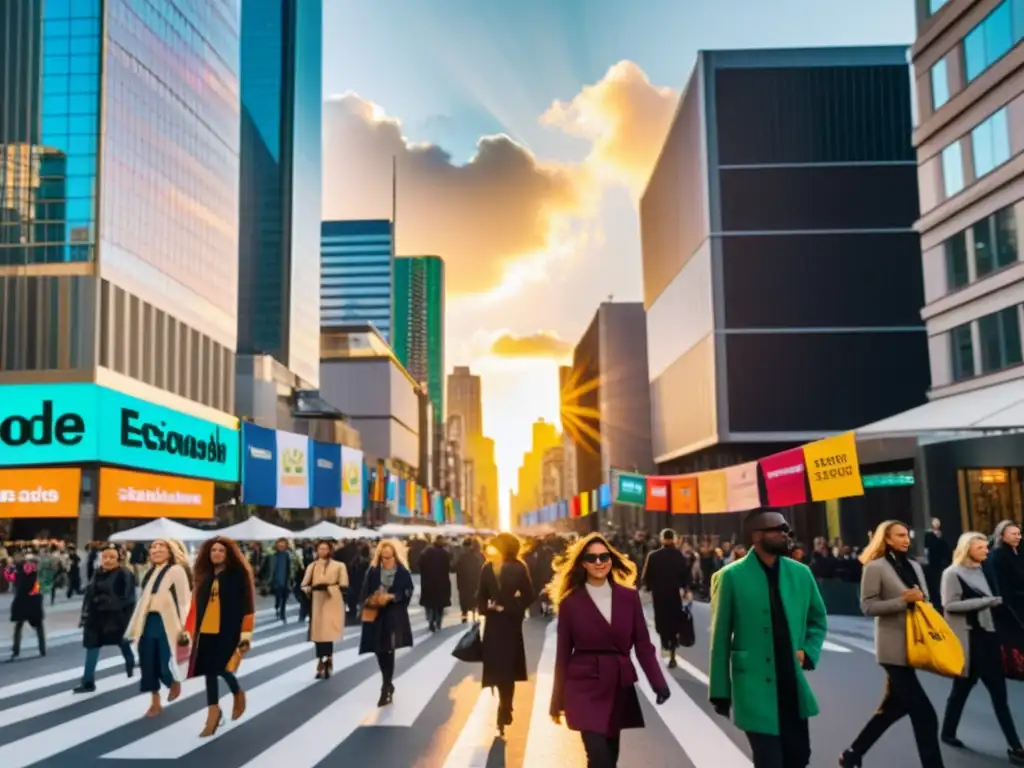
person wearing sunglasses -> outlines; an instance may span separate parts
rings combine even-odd
[[[561,724],[563,713],[569,729],[581,732],[588,768],[616,768],[619,759],[621,730],[644,727],[644,720],[635,686],[638,676],[630,657],[633,650],[655,694],[658,706],[668,700],[670,693],[649,634],[639,594],[634,587],[638,570],[634,563],[614,549],[602,535],[594,533],[577,541],[568,551],[556,570],[549,593],[558,613],[556,662],[549,713],[554,722]]]
[[[827,632],[826,609],[810,568],[786,556],[791,548],[790,529],[784,516],[776,509],[765,508],[750,513],[743,522],[753,545],[747,555],[715,573],[711,583],[711,645],[709,671],[709,698],[717,713],[728,718],[732,709],[736,726],[747,734],[755,768],[806,768],[810,762],[809,718],[818,714],[818,704],[803,672],[816,668]]]

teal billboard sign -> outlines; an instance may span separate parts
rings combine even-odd
[[[239,431],[93,384],[0,385],[0,467],[97,462],[171,474],[237,483],[239,475]]]
[[[642,475],[621,473],[617,475],[616,490],[616,496],[615,501],[618,503],[638,505],[644,505],[646,500],[646,478]]]

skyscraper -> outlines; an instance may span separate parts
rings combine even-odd
[[[461,416],[463,421],[465,434],[470,438],[476,438],[482,435],[482,408],[481,385],[480,377],[471,373],[470,368],[465,366],[455,366],[452,373],[448,375],[447,386],[448,415],[456,414]]]
[[[239,174],[239,17],[237,0],[203,1],[149,0],[144,15],[132,0],[25,1],[0,3],[0,47],[4,52],[0,78],[0,265],[21,265],[20,272],[0,277],[0,382],[30,371],[103,381],[193,412],[233,411],[237,323]]]
[[[321,326],[330,328],[356,323],[371,322],[386,341],[391,342],[394,256],[394,228],[391,220],[355,220],[351,221],[323,221],[321,228]]]
[[[320,357],[320,264],[322,68],[322,0],[243,0],[241,48],[241,177],[240,192],[238,353],[271,355],[315,389],[318,384]]]
[[[392,345],[399,359],[414,378],[427,384],[428,393],[432,402],[435,423],[442,424],[444,420],[444,389],[445,283],[444,260],[437,256],[396,257],[394,273],[394,321]]]

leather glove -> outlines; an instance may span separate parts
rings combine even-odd
[[[731,701],[727,699],[712,699],[711,703],[716,713],[722,717],[729,718],[731,707]]]
[[[656,692],[656,705],[661,705],[665,703],[670,697],[671,693],[669,689],[665,688],[663,690]]]

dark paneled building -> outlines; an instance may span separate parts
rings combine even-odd
[[[780,448],[863,425],[924,402],[929,383],[927,343],[919,312],[923,296],[919,240],[912,227],[918,215],[917,172],[912,144],[911,89],[904,47],[701,52],[641,204],[644,283],[648,329],[654,458],[664,472],[686,472],[752,460]]]

